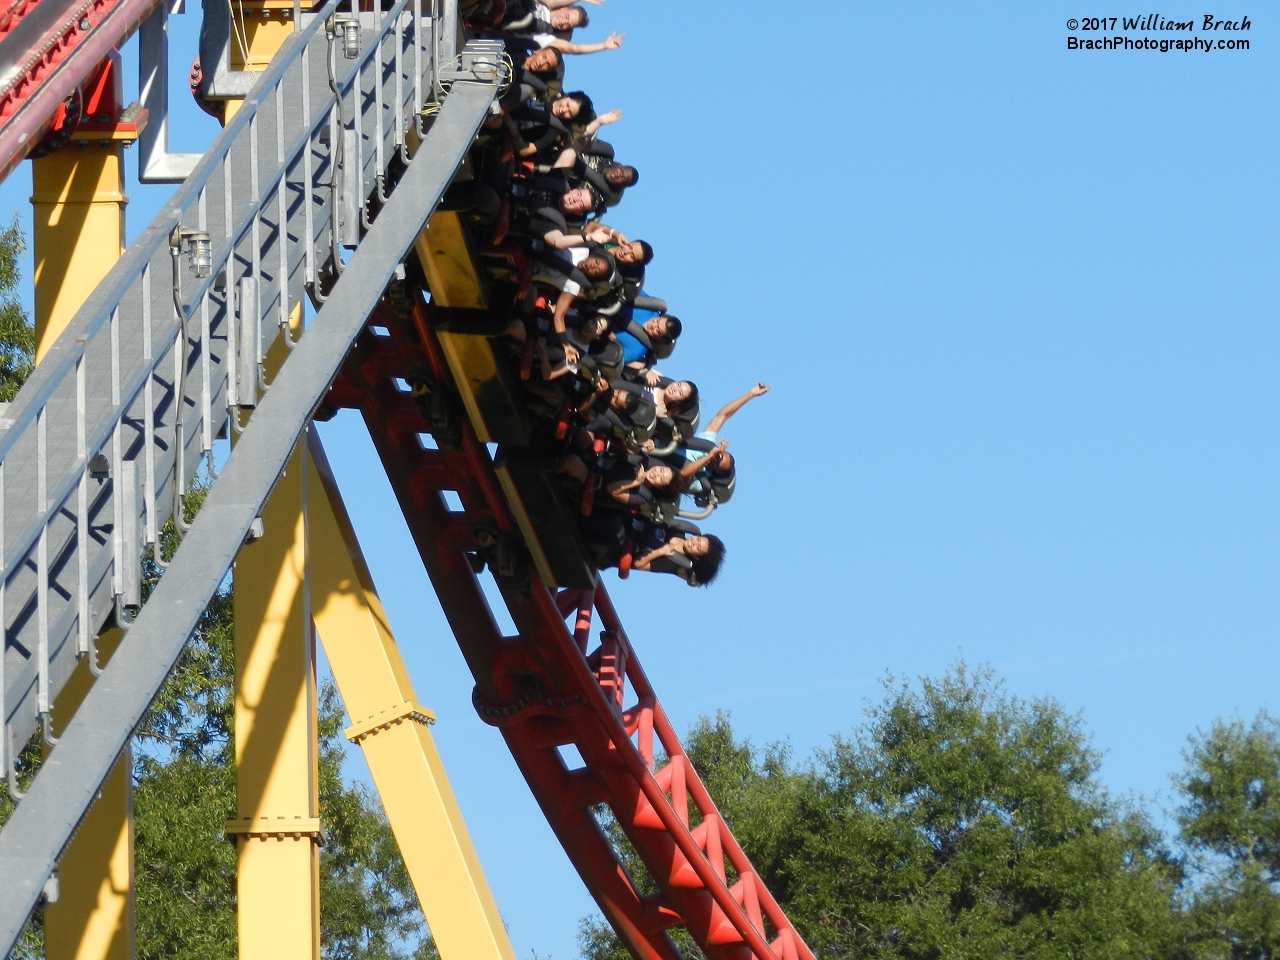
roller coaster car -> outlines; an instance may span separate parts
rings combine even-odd
[[[495,468],[505,497],[527,546],[537,575],[546,586],[588,590],[596,585],[596,571],[578,527],[578,504],[571,503],[559,483],[553,466],[564,446],[554,435],[554,427],[532,423],[528,412],[529,396],[519,381],[515,363],[501,337],[514,311],[516,291],[511,285],[487,285],[484,273],[476,268],[467,224],[448,211],[438,211],[416,246],[432,296],[428,316],[478,440],[501,445]],[[475,291],[484,290],[483,307],[476,304]],[[443,216],[450,223],[442,230],[436,226]]]

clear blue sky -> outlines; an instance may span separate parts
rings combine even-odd
[[[687,323],[670,371],[695,379],[712,408],[764,378],[775,390],[743,411],[726,432],[740,463],[740,491],[709,527],[730,544],[723,579],[707,591],[640,574],[613,588],[639,653],[678,729],[720,709],[759,744],[787,738],[801,757],[857,724],[883,677],[940,673],[958,657],[992,666],[1019,696],[1055,696],[1093,731],[1111,790],[1164,802],[1187,735],[1215,719],[1280,708],[1278,643],[1277,246],[1277,19],[1274,8],[1252,10],[1248,53],[1067,52],[1067,19],[1086,12],[1071,4],[874,5],[862,3],[722,4],[613,0],[594,10],[587,40],[626,30],[621,52],[571,60],[568,83],[627,115],[608,137],[643,176],[612,220],[657,248],[650,285]],[[495,732],[478,721],[468,701],[472,682],[445,625],[360,423],[346,415],[321,428],[420,694],[440,717],[435,733],[518,953],[571,960],[577,919],[593,908]],[[188,109],[174,146],[196,148],[214,134],[214,124]],[[131,235],[157,210],[164,191],[132,189]],[[0,209],[26,208],[30,174],[21,170],[0,188]],[[1203,19],[1200,7],[1164,10],[1165,17]],[[194,46],[174,62],[177,89]]]

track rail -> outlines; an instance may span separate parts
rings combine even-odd
[[[158,5],[159,0],[19,0],[8,5],[0,20],[0,179],[4,178],[37,144],[63,102],[106,56],[119,49]]]
[[[527,589],[507,580],[501,592],[520,635],[502,637],[465,553],[485,549],[477,527],[497,528],[500,537],[519,538],[487,453],[469,423],[463,426],[461,448],[454,452],[427,448],[422,439],[431,429],[410,396],[395,385],[414,367],[428,367],[439,384],[450,378],[431,324],[432,310],[416,291],[398,310],[384,304],[370,322],[389,331],[385,336],[366,329],[329,395],[329,405],[360,408],[444,610],[476,681],[474,700],[481,717],[500,730],[555,833],[609,921],[637,959],[675,960],[681,955],[665,931],[683,924],[711,960],[813,960],[813,956],[759,877],[693,769],[646,676],[605,588],[551,592],[533,576]],[[606,803],[648,871],[659,892],[646,895],[626,871],[591,808]],[[570,770],[558,748],[575,745],[585,765]],[[456,490],[464,510],[451,512],[441,495]],[[598,646],[591,650],[592,622],[604,627]]]

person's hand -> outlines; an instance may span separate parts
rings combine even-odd
[[[580,356],[579,350],[567,343],[562,345],[566,363],[576,363]]]
[[[653,451],[656,447],[655,440],[650,439],[643,442],[640,446],[641,450],[646,453]]]
[[[621,46],[622,40],[625,35],[624,33],[611,33],[604,42],[605,49],[617,49]],[[605,120],[604,122],[608,123],[613,121]]]
[[[609,382],[601,376],[596,382],[595,388],[597,393],[603,394],[609,390]]]
[[[645,378],[644,378],[647,385],[653,387],[658,385],[662,378],[660,374],[653,370],[646,371]]]
[[[760,382],[752,388],[749,392],[752,397],[758,397],[763,395],[771,390],[771,385],[768,385],[762,382]]]
[[[599,244],[607,243],[612,237],[610,233],[606,228],[596,227],[592,227],[584,235],[586,239],[592,243]]]
[[[619,109],[613,109],[601,115],[597,118],[600,125],[607,125],[616,122],[622,118],[622,111]],[[621,35],[615,35],[610,36],[611,41],[615,36],[619,38],[612,48],[617,48],[621,42]],[[610,40],[605,40],[607,45]]]
[[[604,0],[580,0],[583,2],[593,5],[598,6],[603,4]]]
[[[644,481],[646,474],[646,469],[642,464],[637,467],[636,481],[641,483]]]
[[[715,451],[717,454],[725,452],[728,446],[728,441],[725,439],[720,440],[715,449]]]
[[[664,545],[664,549],[668,551],[667,555],[674,553],[684,553],[685,539],[677,537],[670,540]]]

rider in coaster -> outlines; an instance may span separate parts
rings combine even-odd
[[[710,448],[718,451],[700,472],[692,478],[688,492],[699,498],[705,497],[708,492],[715,493],[716,503],[725,503],[732,497],[736,483],[736,464],[732,456],[723,448],[724,442],[719,435],[727,421],[752,399],[762,396],[771,390],[770,385],[760,382],[743,395],[730,402],[720,409],[709,423],[707,429],[696,434],[694,438],[676,452],[690,463],[697,462],[703,459]]]
[[[594,109],[590,98],[581,91],[563,95],[546,105],[533,98],[528,99],[505,115],[504,120],[517,156],[524,158],[536,157],[545,152],[557,150],[557,145],[572,138],[572,125],[586,124],[595,119]]]

